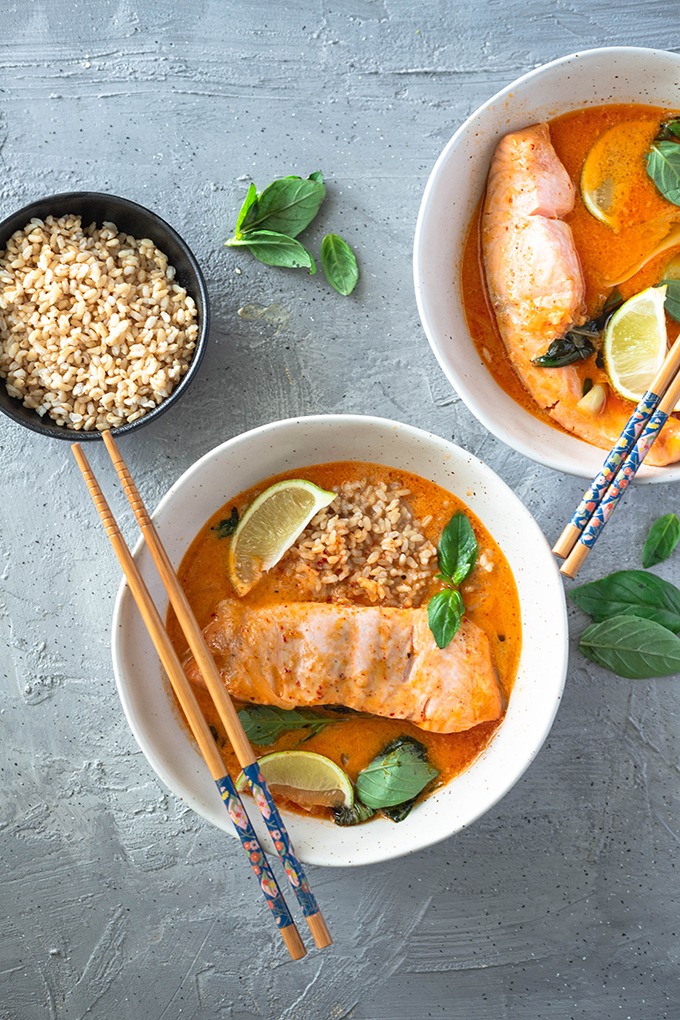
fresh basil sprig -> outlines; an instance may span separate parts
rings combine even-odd
[[[285,710],[275,706],[253,705],[240,709],[238,714],[247,736],[250,741],[260,746],[270,746],[284,733],[300,729],[310,729],[309,736],[315,735],[331,724],[344,722],[343,718],[324,718],[313,711],[302,709]]]
[[[314,220],[325,198],[326,189],[321,172],[315,171],[306,179],[293,175],[275,180],[259,194],[254,183],[251,183],[237,218],[234,235],[225,242],[228,247],[246,247],[256,259],[268,265],[283,268],[308,268],[310,275],[316,272],[315,262],[310,252],[297,238]],[[359,274],[356,258],[348,244],[336,234],[328,234],[322,242],[321,257],[325,275],[331,285],[341,294],[349,295],[355,287]]]
[[[233,238],[226,243],[231,247],[245,246],[254,257],[265,264],[282,268],[308,268],[312,276],[316,271],[315,261],[309,251],[297,240],[284,234],[268,230],[257,230],[245,234],[241,239]]]
[[[648,568],[664,561],[670,556],[680,540],[680,521],[675,513],[669,513],[659,518],[652,524],[643,548],[642,559],[643,567]]]
[[[655,140],[652,144],[646,158],[647,173],[652,180],[663,197],[675,205],[680,205],[680,146],[677,141]]]
[[[446,648],[459,629],[465,609],[463,600],[458,588],[474,568],[478,554],[478,543],[471,524],[464,512],[457,511],[443,530],[438,546],[438,563],[440,572],[437,576],[446,583],[446,588],[432,596],[428,603],[428,623],[438,648]]]
[[[320,175],[304,179],[294,176],[276,180],[253,199],[247,196],[248,207],[240,225],[241,233],[263,230],[273,231],[295,238],[311,223],[317,214],[326,195],[326,188]]]
[[[392,741],[359,773],[356,783],[356,789],[361,802],[370,808],[377,809],[391,808],[413,800],[440,772],[429,763],[424,745],[412,737],[404,736]]]
[[[648,619],[676,634],[680,633],[680,589],[664,579],[641,570],[623,570],[608,575],[599,580],[576,587],[569,592],[570,598],[597,623],[615,617],[625,616]]]
[[[626,615],[613,617],[602,622],[593,624],[582,634],[579,647],[582,653],[589,659],[623,677],[631,679],[645,679],[671,675],[680,672],[680,638],[652,620],[633,617]]]
[[[333,288],[341,294],[347,296],[352,293],[358,281],[359,273],[356,257],[347,242],[336,234],[330,233],[323,238],[321,249],[321,261],[326,278]]]

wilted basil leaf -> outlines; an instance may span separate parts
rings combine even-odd
[[[662,196],[675,205],[680,205],[680,145],[673,141],[657,141],[652,143],[650,150],[646,158],[647,172]]]
[[[410,813],[416,802],[417,798],[414,798],[404,803],[396,806],[383,808],[381,813],[397,824],[406,818]]]
[[[644,567],[648,568],[666,560],[671,554],[680,540],[680,521],[675,513],[668,513],[655,521],[651,527],[643,548],[642,561]]]
[[[579,332],[572,330],[563,337],[552,341],[545,353],[532,360],[533,365],[544,368],[555,368],[564,367],[580,361],[586,360],[595,353],[595,346],[589,336],[584,332]]]
[[[354,804],[349,808],[342,806],[333,810],[333,816],[335,824],[345,827],[363,823],[375,815],[375,811],[355,799]]]
[[[316,268],[312,256],[300,242],[284,234],[266,230],[247,232],[240,238],[233,238],[226,242],[227,246],[247,247],[250,252],[260,261],[268,265],[284,268],[309,268],[310,274],[315,274]]]
[[[392,807],[413,799],[440,773],[428,763],[425,746],[411,737],[403,736],[389,743],[357,777],[356,787],[360,800],[366,805],[375,809]]]
[[[239,522],[239,514],[237,508],[233,507],[231,511],[230,517],[222,520],[212,529],[216,532],[219,539],[230,537],[235,531]]]
[[[613,573],[597,581],[588,583],[571,590],[568,595],[579,607],[597,622],[624,615],[648,619],[675,633],[680,633],[680,590],[668,581],[641,570],[626,570]]]
[[[459,591],[451,588],[447,588],[437,593],[428,601],[428,623],[436,644],[441,649],[446,648],[459,630],[464,612],[464,603]]]
[[[454,584],[458,585],[468,576],[476,563],[478,552],[478,545],[474,531],[468,518],[462,511],[458,511],[452,517],[444,529],[438,545],[438,562],[441,573]]]
[[[589,659],[619,675],[631,679],[644,679],[672,675],[680,671],[680,639],[668,630],[651,620],[632,617],[627,615],[613,617],[600,623],[596,623],[587,628],[581,637],[579,646],[582,653]]]
[[[352,293],[358,281],[359,273],[356,257],[348,244],[336,234],[332,233],[324,236],[321,247],[321,257],[322,265],[326,278],[333,288],[341,294],[347,296]]]
[[[260,746],[270,746],[284,733],[299,729],[310,728],[313,735],[322,731],[327,725],[344,722],[342,718],[334,719],[325,718],[310,710],[300,709],[285,710],[274,706],[254,705],[240,709],[238,714],[247,736],[250,741]]]
[[[655,140],[662,141],[667,141],[672,140],[675,138],[680,139],[680,119],[672,119],[661,124]]]

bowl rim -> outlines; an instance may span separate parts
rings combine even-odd
[[[429,220],[437,210],[433,199],[442,179],[451,170],[448,165],[453,150],[481,116],[493,107],[512,97],[513,93],[531,83],[534,79],[582,59],[595,60],[602,57],[633,56],[674,61],[680,66],[680,54],[673,51],[650,47],[628,46],[605,46],[580,49],[537,66],[513,80],[477,107],[455,131],[438,156],[428,177],[418,210],[413,240],[413,280],[418,313],[430,347],[445,377],[471,412],[489,432],[512,449],[536,463],[567,474],[587,479],[595,474],[597,467],[591,472],[572,462],[568,463],[558,454],[552,454],[552,447],[544,448],[539,452],[519,435],[508,430],[502,422],[487,412],[486,406],[477,399],[473,386],[460,376],[453,380],[446,364],[428,306],[427,289],[427,275],[422,266],[425,246],[424,240]],[[644,464],[636,476],[637,483],[662,483],[680,480],[680,464],[671,464],[662,468]],[[593,449],[600,454],[602,462],[609,451],[592,446],[571,433],[565,434],[592,456]]]
[[[128,198],[107,192],[87,191],[72,191],[49,195],[36,199],[0,220],[0,238],[15,220],[26,224],[46,202],[75,201],[111,201],[131,213],[148,217],[159,225],[181,249],[194,275],[198,299],[204,308],[199,320],[199,331],[192,359],[186,372],[170,394],[161,403],[133,422],[111,429],[114,437],[123,436],[156,420],[185,392],[196,375],[204,356],[210,329],[210,305],[206,282],[198,261],[189,245],[175,228],[156,212]],[[45,438],[77,442],[101,441],[102,434],[100,430],[84,431],[71,430],[57,424],[47,417],[41,418],[35,411],[30,418],[24,418],[19,409],[26,410],[18,398],[11,398],[7,395],[9,399],[17,402],[6,405],[0,402],[0,411],[14,422]],[[7,236],[22,227],[15,225]],[[0,378],[0,385],[5,388],[5,380]]]
[[[300,855],[307,863],[325,866],[356,866],[373,864],[427,848],[461,831],[493,807],[515,785],[539,752],[551,728],[562,697],[567,671],[569,650],[567,609],[562,579],[545,537],[528,509],[496,473],[472,454],[448,440],[422,429],[381,417],[350,414],[332,414],[295,417],[265,424],[233,437],[210,450],[185,470],[164,495],[151,516],[162,528],[164,514],[168,514],[174,499],[181,488],[193,482],[218,459],[231,454],[242,444],[268,440],[282,430],[294,431],[300,427],[325,428],[331,431],[353,426],[368,427],[377,433],[395,430],[412,443],[422,442],[434,453],[449,453],[456,462],[467,464],[485,482],[465,483],[489,485],[495,498],[504,498],[504,505],[512,506],[527,527],[541,552],[541,585],[554,614],[550,619],[557,637],[552,641],[550,668],[551,677],[549,710],[542,709],[541,727],[531,729],[528,740],[514,747],[502,775],[491,795],[487,784],[477,778],[493,747],[514,739],[506,717],[488,746],[466,771],[429,798],[424,804],[444,796],[459,782],[476,782],[487,791],[461,824],[443,831],[436,827],[418,837],[415,843],[387,851],[379,846],[371,849],[360,848],[357,857],[339,858],[315,845],[306,846]],[[122,619],[133,603],[124,578],[119,586],[114,605],[111,645],[116,686],[127,721],[138,744],[164,785],[206,820],[233,835],[226,813],[211,810],[189,792],[186,783],[169,774],[161,755],[148,743],[143,723],[135,714],[134,693],[125,675]],[[144,554],[145,542],[141,537],[132,553],[137,561]],[[523,633],[523,649],[517,676],[521,673],[527,635]],[[334,827],[331,822],[315,819],[320,825]],[[471,505],[473,512],[483,520],[480,511]],[[323,458],[314,461],[306,460],[307,464],[325,462]],[[165,697],[172,697],[164,681]],[[261,834],[264,843],[270,848],[266,835]],[[289,826],[294,824],[294,816],[289,815]],[[182,556],[189,546],[184,542]],[[428,478],[427,467],[421,473]],[[511,696],[509,714],[514,703]]]

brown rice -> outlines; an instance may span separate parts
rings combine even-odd
[[[411,491],[397,483],[373,484],[360,480],[341,484],[334,502],[317,514],[301,537],[288,553],[288,569],[303,576],[308,587],[318,598],[344,602],[359,601],[409,608],[420,604],[428,592],[437,569],[437,550],[424,533],[432,518],[416,520],[407,498]]]
[[[0,256],[0,377],[5,379],[8,393],[42,416],[46,414],[58,424],[79,431],[102,430],[133,422],[166,399],[190,365],[198,333],[196,304],[183,288],[174,282],[175,271],[164,254],[147,238],[139,240],[119,231],[113,223],[82,228],[80,216],[67,215],[60,218],[32,219],[23,230],[14,233]]]

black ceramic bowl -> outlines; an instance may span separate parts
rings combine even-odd
[[[0,251],[4,249],[13,232],[23,229],[33,217],[44,219],[50,215],[58,217],[68,214],[79,214],[84,225],[94,222],[99,226],[105,221],[113,222],[119,229],[138,239],[149,237],[165,255],[176,271],[176,282],[183,286],[196,304],[199,330],[194,354],[188,370],[164,402],[133,422],[111,430],[114,435],[122,435],[144,426],[162,415],[186,392],[197,373],[206,346],[209,328],[209,311],[207,291],[202,273],[192,252],[177,232],[159,216],[140,205],[121,197],[96,192],[74,192],[55,195],[31,203],[0,222]],[[47,416],[43,417],[8,394],[4,382],[0,379],[0,410],[16,422],[44,436],[78,442],[102,439],[99,431],[77,431],[59,425]]]

